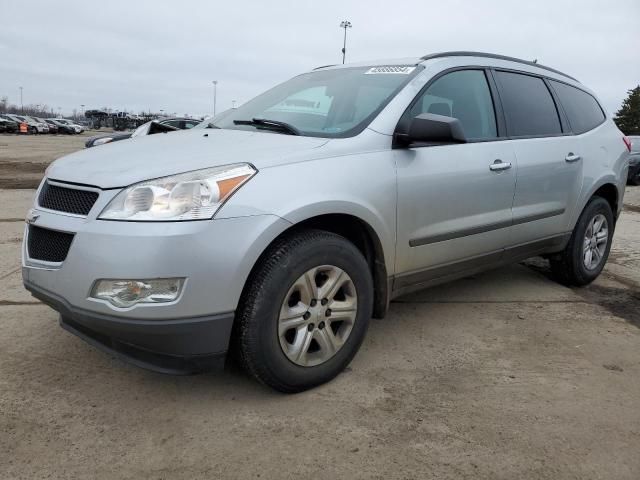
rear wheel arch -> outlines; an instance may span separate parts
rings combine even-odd
[[[590,199],[595,196],[603,197],[609,204],[613,213],[615,219],[617,216],[619,201],[619,192],[617,187],[612,183],[605,183],[597,188],[590,197]]]

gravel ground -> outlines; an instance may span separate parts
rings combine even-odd
[[[66,478],[163,479],[259,478],[538,479],[640,479],[640,356],[640,212],[640,187],[630,187],[606,272],[588,289],[567,289],[549,280],[546,261],[536,260],[472,277],[397,299],[385,320],[374,320],[362,349],[347,371],[329,384],[295,396],[279,395],[253,382],[233,365],[220,373],[186,377],[163,376],[129,366],[98,351],[57,327],[57,314],[28,295],[20,285],[20,247],[24,216],[34,190],[0,190],[0,479]]]

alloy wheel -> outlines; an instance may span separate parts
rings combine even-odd
[[[608,240],[608,224],[605,216],[601,214],[597,214],[589,223],[586,230],[583,245],[583,262],[585,267],[589,270],[594,270],[599,266],[603,259],[606,251]]]

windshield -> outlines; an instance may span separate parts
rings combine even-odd
[[[359,134],[416,73],[417,66],[399,66],[357,67],[315,71],[297,76],[286,82],[275,87],[229,113],[222,118],[215,118],[212,123],[217,127],[225,129],[253,130],[257,129],[274,131],[273,126],[237,124],[242,121],[250,121],[254,119],[266,119],[285,123],[295,128],[303,135],[330,138],[348,137]]]

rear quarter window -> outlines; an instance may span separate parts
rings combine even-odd
[[[540,136],[557,135],[562,133],[560,121],[557,109],[551,93],[541,78],[524,74],[500,71],[496,71],[495,74],[499,88],[502,103],[507,123],[508,136]]]
[[[599,125],[604,121],[605,117],[603,111],[595,98],[590,94],[572,86],[556,81],[550,80],[552,87],[555,91],[566,114],[573,132],[577,134],[585,133]]]

